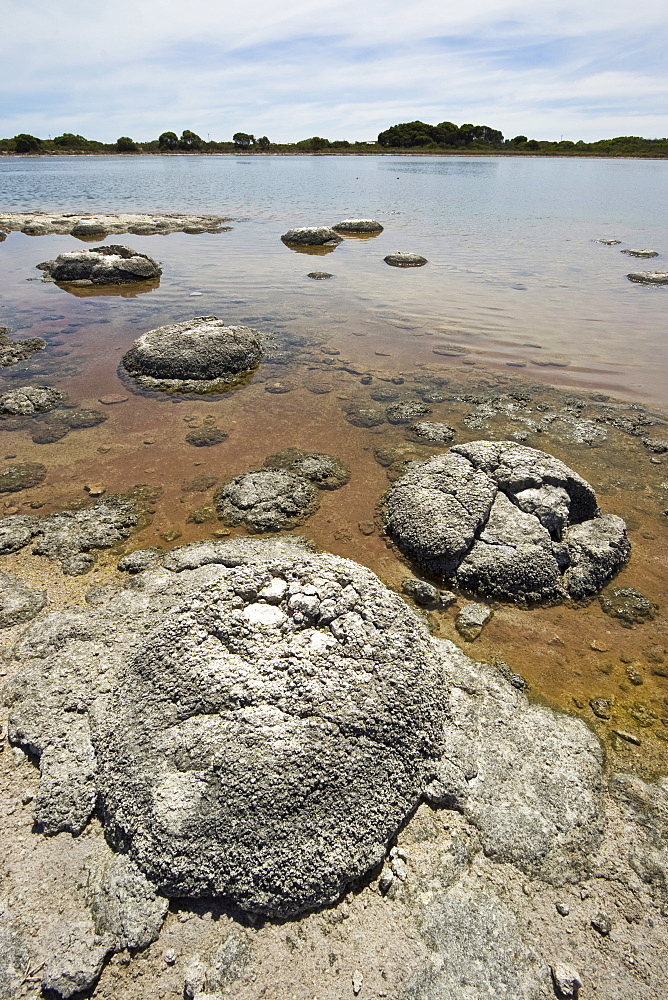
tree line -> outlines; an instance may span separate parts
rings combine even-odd
[[[210,153],[221,152],[268,153],[299,153],[348,152],[360,153],[417,151],[428,153],[485,153],[559,155],[638,156],[668,157],[668,139],[647,139],[636,136],[625,136],[591,142],[563,140],[539,140],[522,134],[506,140],[501,131],[486,125],[463,124],[459,126],[447,121],[434,125],[418,121],[395,124],[379,134],[376,142],[351,142],[345,139],[333,140],[315,136],[292,143],[273,143],[266,135],[257,137],[251,133],[235,132],[231,141],[205,140],[192,130],[186,129],[179,135],[173,131],[165,131],[154,140],[139,142],[127,136],[120,136],[115,143],[104,143],[71,133],[64,133],[52,139],[43,139],[24,133],[0,141],[0,153],[32,154],[89,153]]]

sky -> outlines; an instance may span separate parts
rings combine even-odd
[[[620,135],[668,136],[668,16],[664,0],[645,0],[639,9],[625,0],[554,0],[550,4],[527,0],[469,0],[465,4],[430,0],[281,0],[117,0],[102,4],[87,0],[0,0],[1,35],[0,137],[25,132],[47,138],[67,131],[110,142],[124,134],[144,142],[166,131],[193,130],[205,138],[229,140],[237,130],[268,136],[272,142],[295,141],[312,136],[368,141],[394,123],[415,120],[491,125],[510,137],[520,133],[540,139],[592,140]]]

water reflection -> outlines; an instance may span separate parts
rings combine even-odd
[[[128,299],[135,298],[140,295],[152,292],[160,287],[160,278],[154,278],[143,281],[120,285],[75,285],[71,283],[54,282],[57,287],[78,298],[117,297]]]

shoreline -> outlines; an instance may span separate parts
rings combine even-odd
[[[0,158],[39,159],[70,157],[111,157],[123,159],[148,157],[189,158],[200,156],[294,157],[298,156],[313,157],[390,156],[459,157],[573,159],[650,160],[668,160],[668,154],[627,154],[611,155],[607,153],[558,151],[553,153],[547,152],[499,150],[491,151],[469,150],[436,151],[432,150],[422,152],[417,147],[412,149],[334,150],[310,151],[306,150],[254,151],[246,149],[187,152],[143,151],[121,153],[112,151],[50,151],[42,153],[18,153],[0,150]]]

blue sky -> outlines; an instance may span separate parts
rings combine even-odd
[[[500,128],[507,137],[521,132],[539,138],[585,140],[632,134],[653,137],[668,135],[668,21],[664,0],[646,0],[640,9],[623,0],[556,0],[548,6],[529,0],[473,0],[459,5],[427,1],[369,0],[365,3],[327,0],[246,0],[245,4],[219,0],[118,0],[104,5],[85,0],[0,0],[2,91],[0,99],[0,137],[25,132],[46,136],[72,131],[111,142],[123,133],[139,140],[154,138],[162,131],[192,129],[207,138],[228,139],[238,130],[268,135],[273,141],[291,141],[317,134],[331,138],[374,139],[379,130],[404,120],[471,122]]]

